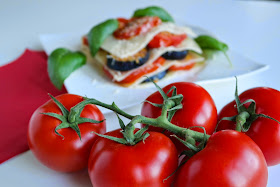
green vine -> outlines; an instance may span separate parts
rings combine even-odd
[[[148,126],[152,126],[162,128],[171,132],[175,134],[179,137],[187,138],[181,141],[187,142],[191,139],[193,140],[193,144],[187,143],[185,145],[190,149],[196,152],[202,148],[200,147],[196,147],[196,142],[203,142],[200,146],[205,144],[210,136],[205,133],[198,132],[190,129],[180,127],[175,125],[170,122],[176,111],[182,109],[182,103],[183,97],[181,94],[177,94],[177,90],[176,87],[172,87],[166,94],[157,84],[154,83],[156,87],[162,96],[164,100],[162,104],[149,103],[157,107],[160,107],[162,111],[160,116],[156,118],[150,118],[140,115],[136,115],[134,116],[127,113],[120,109],[114,102],[110,105],[102,102],[95,99],[89,98],[84,98],[84,100],[72,108],[69,113],[68,120],[71,122],[76,120],[79,116],[81,112],[85,105],[90,104],[94,104],[108,109],[114,111],[117,115],[121,128],[122,128],[123,138],[109,137],[111,136],[97,134],[100,136],[126,145],[134,145],[141,141],[144,141],[149,135],[149,133],[145,132],[148,128]],[[147,125],[146,127],[139,130],[140,131],[135,132],[135,126],[138,122]],[[126,126],[118,115],[128,118],[130,121]],[[169,93],[172,95],[169,97]]]

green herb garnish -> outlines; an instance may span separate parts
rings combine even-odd
[[[231,66],[232,68],[232,64],[231,61],[228,56],[226,52],[228,51],[228,45],[218,40],[213,37],[206,35],[201,35],[196,38],[195,39],[195,40],[202,49],[203,50],[217,50],[223,52]]]
[[[75,70],[77,69],[86,63],[86,57],[83,53],[79,52],[73,52],[67,49],[63,48],[58,48],[51,53],[48,59],[48,73],[51,81],[54,85],[57,88],[61,90],[62,87],[65,79]]]
[[[119,24],[118,20],[114,19],[110,19],[93,27],[88,34],[88,39],[90,51],[92,56],[95,56],[99,49],[102,44],[103,44],[104,40],[116,30],[118,29]]]
[[[167,11],[160,7],[155,6],[151,6],[143,9],[138,9],[134,12],[133,17],[137,17],[152,16],[156,16],[160,18],[163,22],[174,22],[174,20],[171,16]]]

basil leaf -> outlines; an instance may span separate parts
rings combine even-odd
[[[207,59],[213,59],[215,55],[216,51],[217,50],[205,49],[203,51],[203,56]]]
[[[160,18],[163,22],[174,22],[174,20],[171,16],[167,11],[160,7],[155,6],[151,6],[143,9],[138,9],[134,12],[133,17],[137,17],[152,16],[156,16]]]
[[[65,48],[58,48],[52,52],[48,58],[48,73],[51,81],[54,85],[54,86],[60,90],[62,88],[64,81],[72,72],[80,67],[86,63],[86,57],[83,53],[79,52],[72,52],[69,50]]]
[[[217,50],[223,52],[231,66],[232,66],[232,64],[226,52],[228,51],[228,45],[220,41],[213,37],[206,35],[201,35],[196,38],[195,39],[195,40],[201,48],[203,50]]]
[[[201,35],[197,37],[195,40],[202,49],[211,49],[218,50],[224,52],[226,52],[228,50],[228,46],[224,43],[210,36],[206,35]]]
[[[88,39],[90,51],[92,56],[95,56],[100,47],[106,38],[110,35],[117,29],[118,29],[119,24],[118,20],[114,19],[110,19],[93,27],[88,34]]]

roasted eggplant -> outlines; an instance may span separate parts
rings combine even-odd
[[[148,50],[145,48],[143,49],[134,55],[126,58],[119,58],[112,55],[107,55],[107,65],[110,69],[120,71],[126,71],[131,70],[137,68],[141,66],[148,61],[150,55]]]
[[[162,57],[168,60],[179,60],[183,59],[187,56],[188,52],[189,51],[186,50],[182,51],[169,51],[163,54]]]
[[[167,74],[167,70],[162,72],[161,72],[149,78],[145,79],[142,83],[151,82],[152,81],[156,81],[161,79]]]

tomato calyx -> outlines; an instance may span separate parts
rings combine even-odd
[[[204,135],[203,139],[199,142],[197,142],[191,135],[190,137],[187,133],[184,140],[175,135],[170,135],[178,140],[184,145],[188,148],[188,149],[181,152],[179,156],[180,157],[184,157],[184,161],[178,166],[178,169],[189,159],[197,153],[204,149],[208,140],[209,136],[206,133],[206,131],[204,127],[198,126],[194,126],[187,128],[190,129],[195,128],[199,128],[203,129]]]
[[[218,123],[216,127],[216,130],[219,124],[222,120],[226,120],[236,122],[236,131],[243,132],[247,132],[250,128],[253,122],[259,118],[260,117],[267,118],[276,121],[279,125],[280,123],[278,120],[277,120],[267,115],[261,113],[257,114],[256,111],[256,103],[253,99],[249,99],[245,101],[242,104],[241,102],[238,95],[238,81],[236,76],[236,80],[235,97],[236,107],[238,114],[234,116],[228,117],[223,117]],[[244,105],[248,103],[250,103],[248,107],[247,109]]]
[[[69,112],[62,103],[61,103],[54,97],[50,94],[49,95],[56,105],[58,106],[62,113],[62,115],[55,113],[47,112],[49,113],[41,113],[41,114],[53,117],[61,121],[60,125],[57,126],[54,130],[56,134],[60,136],[64,139],[64,136],[59,133],[58,130],[61,129],[67,128],[71,128],[76,131],[76,132],[80,139],[81,141],[81,135],[80,130],[78,125],[82,123],[87,123],[85,122],[94,123],[102,123],[104,120],[99,121],[88,118],[86,118],[80,117],[82,110],[77,114],[79,116],[77,117],[76,115],[75,118],[73,118],[69,119]]]
[[[122,129],[121,132],[123,134],[123,138],[119,138],[111,136],[99,134],[95,132],[94,133],[101,137],[106,138],[113,141],[126,145],[132,146],[137,144],[137,143],[141,141],[145,142],[145,140],[151,135],[147,132],[146,131],[148,130],[148,126],[146,126],[135,132],[135,127],[134,123],[137,123],[137,120],[133,120],[126,126],[125,127],[124,123],[118,115],[116,114],[119,120],[120,125]]]
[[[187,134],[186,133],[185,140],[183,140],[175,135],[170,135],[177,139],[187,147],[189,148],[189,150],[182,152],[180,156],[185,155],[189,157],[190,157],[202,150],[205,146],[208,139],[207,136],[205,128],[200,126],[194,126],[187,128],[190,129],[195,128],[199,128],[203,129],[204,138],[197,144],[196,140]]]
[[[183,105],[181,103],[183,99],[183,95],[181,94],[177,94],[177,88],[174,86],[171,87],[166,93],[153,81],[148,77],[147,77],[156,87],[159,92],[163,98],[163,104],[161,104],[153,103],[147,100],[144,101],[147,102],[156,107],[162,108],[162,116],[167,116],[168,121],[170,122],[172,119],[177,110],[182,109]],[[171,95],[169,98],[168,94],[171,93]]]
[[[163,180],[166,180],[176,173],[187,161],[197,153],[204,149],[209,138],[204,127],[198,126],[193,126],[188,128],[188,129],[195,128],[202,128],[204,132],[204,137],[197,145],[197,141],[192,137],[187,134],[186,133],[185,140],[182,139],[175,135],[169,135],[173,137],[174,137],[178,140],[188,148],[188,150],[185,150],[180,153],[179,158],[182,157],[183,157],[183,159],[180,163],[176,170],[165,179]]]
[[[135,125],[138,121],[139,120],[139,116],[134,116],[130,115],[119,109],[119,108],[114,102],[110,105],[101,102],[97,100],[84,97],[84,101],[81,102],[72,108],[71,109],[69,115],[69,121],[75,121],[77,117],[79,119],[79,115],[85,106],[85,105],[94,103],[97,105],[99,105],[111,110],[115,111],[116,114],[118,118],[120,126],[122,130],[123,138],[119,138],[106,135],[99,134],[95,132],[92,132],[99,136],[105,138],[109,139],[116,142],[126,145],[134,145],[141,141],[145,141],[145,140],[149,135],[149,133],[145,133],[145,131],[149,128],[147,127],[143,128],[134,133],[135,129]],[[126,126],[119,116],[118,113],[130,119],[134,119],[127,125]]]

